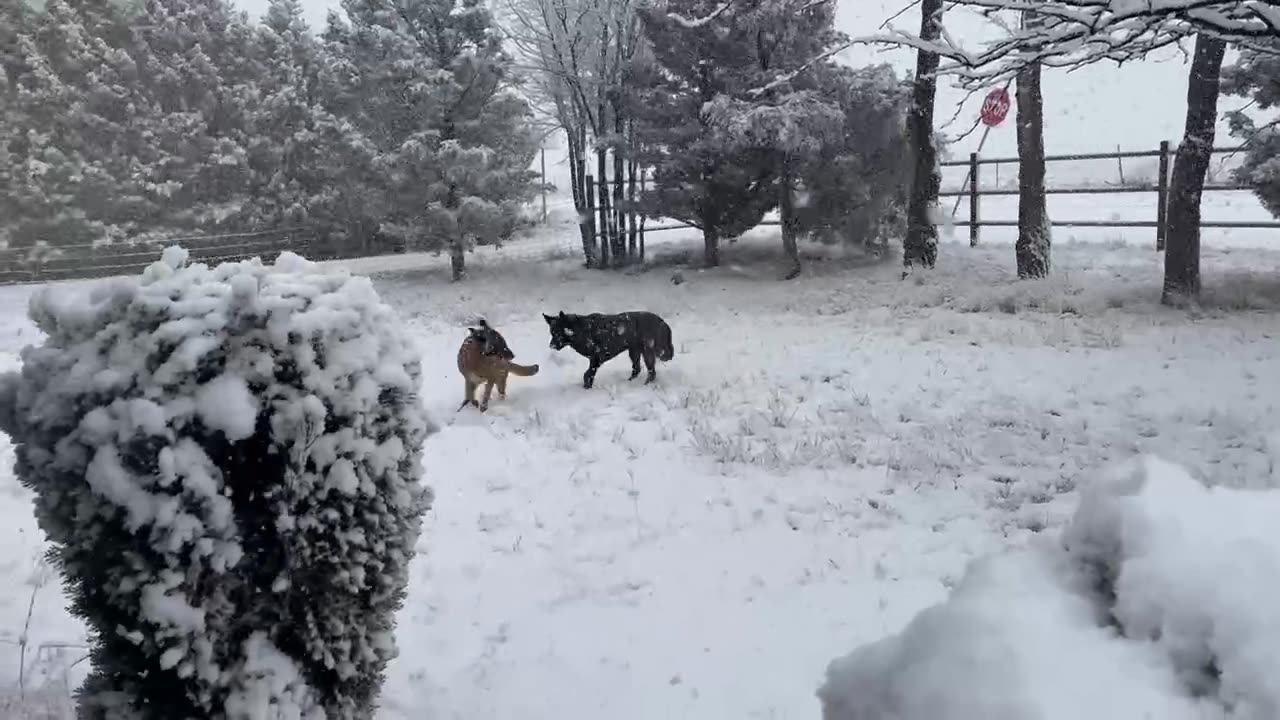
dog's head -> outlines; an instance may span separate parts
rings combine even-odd
[[[575,322],[576,316],[567,315],[562,311],[556,316],[544,314],[544,318],[548,325],[550,334],[550,348],[558,351],[569,345],[571,338],[575,332]]]
[[[514,354],[508,346],[503,336],[496,330],[489,326],[484,319],[480,319],[478,327],[468,328],[469,338],[475,340],[480,343],[482,355],[495,356],[507,359],[514,359]]]

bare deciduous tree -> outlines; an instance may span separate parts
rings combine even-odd
[[[1169,202],[1166,223],[1167,239],[1162,303],[1178,305],[1198,297],[1200,289],[1200,232],[1201,212],[1200,201],[1215,138],[1221,71],[1226,45],[1219,37],[1202,34],[1197,36],[1188,83],[1186,121],[1183,138],[1176,153],[1169,188]]]
[[[1049,275],[1051,263],[1051,227],[1047,209],[1043,103],[1040,63],[1034,62],[1020,68],[1016,77],[1016,133],[1019,161],[1019,190],[1018,233],[1015,250],[1018,278],[1040,278]],[[1031,18],[1029,22],[1037,22],[1037,18]]]
[[[936,262],[937,246],[937,229],[932,215],[938,199],[941,183],[933,125],[938,70],[940,59],[938,54],[922,46],[919,50],[908,125],[914,156],[914,168],[908,208],[908,224],[904,247],[904,265],[908,268],[917,265],[932,268]],[[921,4],[922,15],[920,37],[924,43],[936,41],[941,37],[942,0],[923,0]]]
[[[897,31],[854,39],[851,43],[887,43],[911,47],[941,57],[937,73],[957,78],[961,86],[975,88],[992,85],[1035,66],[1072,68],[1108,60],[1119,62],[1140,58],[1153,51],[1195,35],[1196,47],[1189,79],[1186,130],[1175,159],[1167,222],[1166,274],[1163,301],[1172,304],[1195,298],[1199,291],[1199,242],[1200,200],[1214,134],[1222,59],[1227,43],[1261,52],[1280,55],[1280,3],[1273,0],[1162,0],[1158,3],[1114,0],[955,0],[950,6],[980,11],[1005,30],[1003,37],[977,50],[966,49],[945,32],[938,35]],[[1002,10],[1035,19],[1015,28],[1001,18]]]
[[[624,104],[626,72],[639,46],[639,28],[635,10],[636,0],[506,0],[502,13],[504,25],[539,106],[560,126],[567,138],[574,205],[582,221],[583,247],[588,265],[609,266],[611,257],[628,252],[623,232],[623,180],[627,174],[628,124]],[[588,208],[588,155],[595,153],[596,208]],[[613,151],[612,176],[609,180],[609,152]]]

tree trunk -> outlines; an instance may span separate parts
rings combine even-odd
[[[571,188],[575,210],[577,214],[586,268],[593,268],[596,263],[595,238],[590,226],[590,210],[587,206],[585,184],[585,160],[583,156],[584,149],[578,138],[578,130],[566,131],[568,142]]]
[[[597,176],[596,180],[598,185],[597,199],[600,237],[600,268],[609,268],[613,245],[613,239],[610,230],[610,222],[607,150],[603,147],[597,147],[596,151],[597,161]]]
[[[1041,66],[1037,62],[1020,70],[1017,75],[1016,100],[1017,140],[1019,163],[1019,194],[1018,235],[1015,248],[1018,278],[1041,278],[1049,275],[1051,263],[1051,229],[1047,209],[1045,179],[1045,152],[1043,130],[1043,99],[1041,87]]]
[[[1167,235],[1164,282],[1162,300],[1163,304],[1178,305],[1197,299],[1200,291],[1200,246],[1201,198],[1215,137],[1221,70],[1226,44],[1220,39],[1201,34],[1196,36],[1194,54],[1189,75],[1186,119],[1183,139],[1177,150],[1171,175],[1166,223]]]
[[[701,207],[698,214],[703,225],[704,247],[704,263],[706,267],[717,267],[719,263],[719,236],[716,225],[722,214],[716,206],[716,200],[712,196],[712,181],[715,176],[715,165],[709,160],[703,159],[700,176],[701,185],[698,189]],[[716,93],[710,82],[710,67],[706,64],[700,62],[698,87],[701,101],[704,106],[715,98]],[[713,132],[706,113],[699,113],[699,121],[704,139]]]
[[[637,226],[637,164],[633,157],[628,163],[628,253],[631,257],[639,259],[637,244],[638,231]]]
[[[454,238],[450,243],[450,260],[452,281],[457,282],[466,279],[465,256],[465,249],[461,238]]]
[[[637,231],[638,237],[638,241],[639,259],[643,262],[646,258],[646,245],[645,232],[647,220],[647,216],[643,212],[639,212],[638,227]],[[639,168],[639,188],[641,196],[645,194],[647,182],[644,168]]]
[[[615,139],[613,155],[613,217],[615,244],[615,257],[624,257],[630,260],[626,245],[623,189],[624,191],[625,166],[623,144],[623,140],[625,128],[620,108],[615,104]]]
[[[930,214],[937,202],[941,184],[933,133],[934,109],[937,83],[936,74],[939,64],[938,54],[919,50],[908,124],[913,149],[914,169],[908,211],[908,226],[904,246],[904,266],[908,269],[918,264],[931,269],[935,265],[937,252],[937,229]],[[934,42],[940,37],[942,0],[922,0],[922,17],[920,37],[924,42]]]
[[[465,238],[458,232],[455,224],[454,232],[448,239],[452,282],[458,282],[466,278],[465,257]],[[444,207],[455,215],[460,202],[456,186],[450,185],[444,203]]]
[[[782,164],[779,181],[779,208],[780,222],[784,252],[791,265],[785,279],[794,279],[802,273],[802,265],[798,251],[797,230],[795,219],[794,194],[793,180],[788,163],[784,160]]]
[[[720,261],[719,254],[718,231],[712,226],[703,227],[704,247],[704,263],[706,267],[717,267]]]

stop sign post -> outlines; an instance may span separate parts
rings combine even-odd
[[[1007,87],[993,89],[986,97],[981,108],[980,116],[982,123],[988,127],[995,127],[1001,124],[1007,117],[1011,104],[1009,93]]]
[[[985,98],[980,111],[980,121],[985,127],[978,148],[979,153],[992,128],[1000,125],[1006,119],[1012,104],[1006,83],[1004,87],[996,88],[989,92]],[[976,228],[977,216],[976,169],[976,152],[971,157],[971,166],[961,190],[962,194],[972,184],[975,190],[970,193],[971,201],[970,236],[971,247],[977,245],[977,235]],[[954,218],[958,210],[963,196],[958,195],[951,214]]]

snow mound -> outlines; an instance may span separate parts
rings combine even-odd
[[[1280,565],[1280,490],[1256,491],[1205,487],[1180,468],[1155,458],[1142,458],[1105,473],[1085,489],[1077,511],[1058,542],[1043,538],[1026,548],[974,562],[947,601],[922,611],[898,634],[860,648],[831,664],[819,693],[824,720],[1018,720],[1131,719],[1135,718],[1264,720],[1280,717]]]

